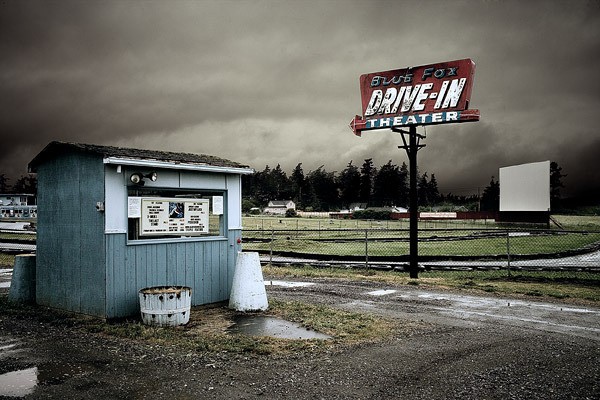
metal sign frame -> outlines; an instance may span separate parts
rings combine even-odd
[[[415,67],[367,74],[363,74],[360,78],[362,109],[362,116],[356,115],[349,125],[355,135],[360,136],[363,131],[388,129],[401,134],[404,145],[398,147],[406,150],[409,160],[410,189],[409,196],[410,223],[409,266],[410,278],[418,278],[419,267],[418,260],[418,215],[417,176],[417,152],[426,145],[419,143],[425,136],[417,134],[417,126],[479,121],[480,115],[479,110],[470,110],[469,105],[473,83],[475,64],[470,58]]]
[[[469,106],[475,69],[475,63],[470,59],[459,60],[366,74],[360,76],[360,84],[362,108],[362,116],[357,115],[350,123],[350,127],[357,136],[361,135],[362,131],[416,126],[479,121],[479,110],[470,110]]]

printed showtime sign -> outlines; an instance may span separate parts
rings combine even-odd
[[[363,116],[356,116],[349,125],[356,135],[360,136],[362,131],[419,125],[427,125],[473,121],[479,121],[479,110],[468,110],[472,88],[475,65],[471,58],[454,61],[375,73],[365,74],[360,77],[360,85]]]

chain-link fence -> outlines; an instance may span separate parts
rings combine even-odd
[[[0,269],[12,268],[14,264],[14,257],[18,254],[28,254],[35,253],[36,249],[36,237],[34,232],[29,232],[0,230]]]
[[[440,221],[419,223],[419,264],[422,272],[429,274],[438,273],[471,274],[475,271],[494,271],[502,275],[508,275],[522,271],[552,273],[567,277],[574,276],[600,280],[600,230],[594,229],[571,230],[526,228],[522,227],[506,229],[484,221],[455,223]],[[259,251],[263,262],[272,264],[330,266],[391,270],[402,272],[408,271],[410,234],[407,221],[376,221],[334,220],[310,221],[298,219],[290,220],[273,218],[264,220],[254,219],[245,223],[243,247],[244,251]],[[12,268],[15,254],[35,253],[35,232],[11,232],[1,231],[0,236],[0,268]]]
[[[469,274],[475,271],[495,271],[502,275],[510,275],[519,271],[553,273],[568,277],[585,275],[586,279],[600,279],[600,231],[575,231],[540,229],[487,229],[483,226],[466,228],[431,228],[419,229],[419,265],[422,272],[427,274],[448,272]],[[377,228],[353,229],[245,229],[243,250],[260,252],[263,263],[293,265],[320,265],[391,270],[408,273],[410,236],[408,229],[390,229],[383,226]]]
[[[12,268],[14,265],[14,260],[16,255],[23,254],[35,254],[35,245],[16,244],[9,249],[5,248],[0,248],[0,268]]]

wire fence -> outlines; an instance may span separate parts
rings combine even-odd
[[[0,218],[0,270],[12,269],[14,262],[15,255],[22,254],[31,254],[36,252],[36,236],[34,220],[28,219],[6,219]],[[0,286],[2,286],[2,276],[3,272],[0,271]]]
[[[508,276],[521,271],[559,274],[565,277],[576,277],[600,281],[600,231],[573,231],[542,229],[487,229],[483,228],[420,228],[418,237],[419,267],[423,273],[457,272],[467,274],[477,271],[495,271],[499,274]],[[408,229],[389,229],[382,227],[359,229],[244,229],[244,251],[258,251],[263,262],[278,265],[307,265],[381,269],[408,272],[410,235]]]
[[[420,271],[424,273],[440,273],[471,274],[475,271],[492,271],[505,276],[524,271],[530,273],[554,273],[565,278],[574,277],[596,280],[600,285],[600,230],[572,230],[488,228],[485,223],[465,225],[420,225],[418,246]],[[277,265],[307,265],[391,270],[408,273],[410,236],[408,226],[392,221],[335,221],[311,222],[311,229],[301,229],[303,222],[271,219],[267,229],[244,229],[244,251],[256,251],[260,253],[262,262]],[[15,233],[0,232],[0,268],[13,268],[15,255],[36,253],[35,233]],[[267,225],[261,220],[253,220],[260,224]]]
[[[12,268],[14,265],[14,259],[16,255],[23,254],[35,254],[35,244],[21,243],[10,243],[0,242],[0,268]]]

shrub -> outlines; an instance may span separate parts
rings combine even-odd
[[[378,210],[370,210],[361,210],[353,212],[353,218],[356,219],[379,220],[389,220],[391,216],[390,211]]]

